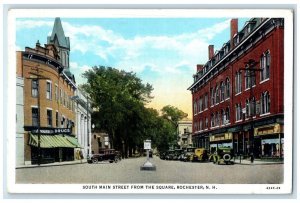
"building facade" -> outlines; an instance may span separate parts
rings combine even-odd
[[[84,158],[87,158],[88,156],[91,152],[91,139],[92,141],[91,134],[91,115],[92,111],[91,106],[88,95],[78,88],[75,93],[76,95],[71,99],[76,102],[75,103],[76,121],[75,133],[77,137],[79,143],[82,148],[82,154]]]
[[[177,126],[178,142],[179,147],[180,145],[180,149],[184,149],[188,147],[193,145],[192,138],[192,120],[180,120],[182,121],[178,121]]]
[[[103,132],[94,132],[93,131],[91,140],[92,138],[91,144],[92,146],[91,151],[92,149],[91,153],[94,154],[100,153],[100,150],[103,149],[110,149],[111,147],[108,134]]]
[[[37,41],[35,48],[25,47],[25,51],[18,51],[16,55],[17,64],[16,71],[17,77],[24,81],[23,92],[18,93],[17,103],[23,101],[23,111],[17,107],[17,122],[21,121],[22,113],[24,118],[23,133],[23,140],[17,141],[17,157],[23,153],[24,161],[20,160],[18,166],[23,164],[27,165],[54,162],[71,161],[75,159],[74,155],[76,147],[79,150],[81,147],[77,140],[75,133],[76,116],[74,100],[70,99],[74,96],[77,89],[74,76],[69,72],[69,53],[70,47],[69,38],[65,37],[60,19],[56,17],[53,29],[52,34],[48,39],[48,43],[43,46]]]
[[[208,47],[208,53],[209,59],[205,65],[197,65],[197,72],[194,76],[194,82],[188,89],[192,92],[193,108],[193,141],[196,146],[201,147],[206,147],[211,153],[220,147],[232,147],[236,155],[242,155],[246,156],[252,154],[256,157],[278,157],[283,158],[284,154],[284,86],[284,43],[283,39],[284,27],[284,23],[283,19],[271,18],[251,18],[238,33],[238,19],[232,19],[231,22],[230,40],[224,44],[221,50],[215,52],[213,44]]]

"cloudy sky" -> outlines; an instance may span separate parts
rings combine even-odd
[[[192,75],[195,73],[197,64],[204,64],[208,59],[208,44],[214,44],[215,50],[219,50],[225,42],[229,41],[230,25],[230,18],[121,18],[61,18],[62,23],[66,37],[70,37],[71,48],[70,59],[71,72],[75,75],[77,84],[81,84],[85,82],[81,75],[85,71],[96,65],[103,65],[134,72],[142,79],[144,83],[149,82],[154,88],[153,94],[154,98],[149,106],[159,109],[168,104],[175,106],[189,114],[190,119],[192,116],[192,99],[191,94],[187,89],[193,82]],[[24,50],[25,47],[34,47],[38,39],[42,45],[47,42],[47,36],[51,35],[52,29],[54,22],[54,18],[21,18],[17,19],[16,30],[16,44],[17,50]],[[239,18],[239,31],[248,19],[243,19]]]

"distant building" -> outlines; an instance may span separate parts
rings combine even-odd
[[[91,153],[94,154],[100,153],[100,150],[106,148],[106,149],[110,149],[111,147],[110,140],[109,142],[109,137],[107,133],[95,132],[93,132],[92,135],[91,141],[92,149]]]
[[[192,121],[190,120],[180,120],[182,121],[178,121],[177,126],[178,140],[178,144],[182,150],[183,149],[193,145],[192,140]]]
[[[221,147],[230,147],[234,149],[235,154],[249,155],[253,153],[255,157],[284,157],[284,58],[284,20],[280,18],[252,18],[245,25],[239,33],[238,30],[238,19],[231,19],[231,25],[230,40],[219,50],[215,52],[213,44],[208,47],[208,53],[209,59],[205,65],[197,65],[197,72],[194,76],[194,82],[188,89],[192,92],[193,108],[193,141],[195,146],[208,148],[212,152]]]

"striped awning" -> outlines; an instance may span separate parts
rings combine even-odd
[[[60,147],[71,148],[81,148],[81,147],[76,138],[66,135],[40,135],[40,147],[43,148],[56,148]],[[28,144],[32,146],[38,147],[38,135],[37,135],[30,133],[29,133],[30,135]]]

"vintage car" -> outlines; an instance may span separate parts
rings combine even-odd
[[[121,157],[119,152],[113,149],[100,149],[99,152],[99,154],[92,154],[88,160],[88,163],[96,163],[104,161],[107,161],[111,163],[115,162],[116,163],[121,160]]]
[[[187,147],[184,154],[183,161],[186,161],[184,162],[188,161],[192,161],[193,159],[193,158],[195,151],[196,148],[194,147]]]
[[[196,148],[194,153],[193,156],[192,161],[199,161],[201,162],[208,161],[209,157],[207,149],[203,148]]]
[[[234,155],[233,153],[233,149],[229,147],[225,147],[223,148],[219,148],[211,155],[212,161],[213,159],[214,164],[232,164],[235,162],[231,161]]]

